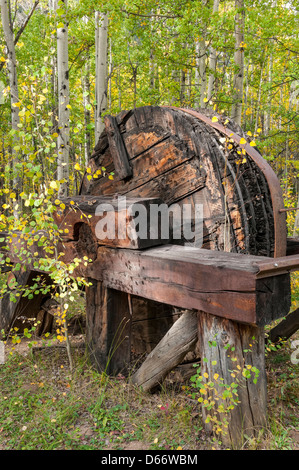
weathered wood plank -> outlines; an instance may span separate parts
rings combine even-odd
[[[125,181],[116,179],[112,180],[101,178],[93,180],[87,193],[95,195],[103,194],[107,195],[120,194],[125,194],[137,197],[149,197],[144,194],[150,194],[150,197],[160,197],[164,202],[173,201],[173,195],[168,196],[169,191],[174,192],[173,184],[185,182],[184,187],[180,191],[180,197],[184,196],[184,190],[189,194],[191,186],[193,191],[204,186],[205,173],[201,172],[197,161],[193,160],[194,154],[174,136],[162,140],[149,148],[147,148],[148,143],[143,141],[143,135],[139,137],[139,153],[144,143],[144,151],[134,159],[133,157],[130,161],[134,177]],[[104,155],[101,165],[103,164],[107,169],[107,171],[113,171],[114,166],[107,166],[107,159]],[[93,170],[96,171],[96,165]],[[186,185],[189,180],[189,186]]]
[[[244,323],[263,325],[267,323],[269,319],[273,320],[273,305],[280,300],[281,294],[285,296],[281,308],[274,312],[274,316],[281,317],[288,313],[290,305],[290,296],[285,294],[290,292],[289,274],[281,276],[279,284],[274,277],[267,279],[267,289],[264,285],[259,285],[256,280],[259,271],[258,264],[260,257],[251,256],[197,249],[197,248],[166,245],[167,246],[141,251],[118,250],[99,248],[97,260],[88,269],[89,277],[103,281],[107,286],[139,296],[186,309],[198,309]]]
[[[104,121],[109,143],[110,152],[112,156],[114,162],[115,170],[119,179],[125,179],[132,176],[132,169],[129,162],[129,159],[126,148],[122,139],[118,126],[117,119],[111,116],[105,116]]]
[[[70,260],[79,254],[94,255],[93,262],[80,269],[79,275],[104,282],[107,287],[184,309],[198,309],[244,323],[263,325],[288,314],[290,306],[290,284],[289,271],[299,263],[298,256],[272,260],[268,258],[213,251],[184,246],[167,245],[140,251],[99,247],[95,252],[86,250],[87,245],[85,238],[81,244],[80,237],[77,243],[73,241],[62,244],[66,260]],[[11,257],[13,263],[20,260]],[[29,249],[35,250],[34,243]]]
[[[103,283],[90,279],[90,286],[86,287],[86,340],[91,360],[97,370],[103,371],[109,375],[115,375],[126,372],[130,362],[131,328],[131,322],[132,320],[128,303],[128,297],[126,293],[107,288]]]
[[[145,353],[150,353],[164,336],[177,319],[178,315],[174,308],[170,305],[164,304],[147,299],[134,296],[131,296],[132,316],[132,352],[136,355],[142,355]]]

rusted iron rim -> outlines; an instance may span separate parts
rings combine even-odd
[[[220,132],[234,140],[237,144],[241,146],[257,165],[263,173],[267,181],[271,196],[274,221],[274,229],[275,233],[274,242],[274,257],[281,257],[286,255],[287,235],[285,212],[281,210],[284,209],[284,205],[281,186],[275,173],[271,167],[261,155],[248,143],[244,144],[240,144],[241,137],[230,129],[225,127],[218,122],[214,122],[206,116],[196,111],[188,109],[165,106],[167,108],[181,111],[191,115],[199,119]]]

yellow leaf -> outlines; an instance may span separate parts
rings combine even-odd
[[[256,146],[256,145],[255,141],[251,141],[250,144],[250,146]]]
[[[20,109],[21,103],[22,102],[16,102],[18,103],[14,103],[13,102],[12,107],[19,107]]]
[[[2,62],[6,62],[6,59],[2,56],[1,58],[0,56],[0,61]]]
[[[208,100],[207,98],[203,98],[205,99],[203,100],[205,103],[209,101]]]
[[[57,189],[58,188],[57,183],[56,181],[51,181],[50,183],[50,187],[53,189]]]
[[[252,135],[251,131],[248,131],[247,134],[248,136],[252,136]]]
[[[247,143],[245,139],[243,138],[240,139],[240,144],[243,145]]]
[[[218,122],[218,119],[215,115],[212,119],[212,122]]]
[[[79,164],[80,163],[76,163],[74,167],[75,169],[79,171],[80,169],[81,171],[81,168]]]
[[[54,138],[57,138],[58,136],[58,132],[57,134],[56,132],[52,134],[53,139]]]
[[[263,129],[259,128],[257,130],[258,133],[262,132],[262,130]]]

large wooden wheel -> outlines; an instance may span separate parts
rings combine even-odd
[[[206,113],[190,110],[174,108],[145,106],[106,119],[106,128],[99,139],[89,163],[93,173],[92,179],[87,173],[82,180],[80,195],[125,195],[129,197],[158,197],[168,205],[189,203],[194,204],[203,204],[204,216],[204,231],[203,248],[266,256],[284,256],[286,249],[286,227],[282,196],[278,180],[271,168],[256,150],[248,142],[245,146],[239,143],[241,138],[249,139],[236,124],[222,116],[217,116],[218,122]],[[107,172],[115,172],[114,181],[104,178],[98,172],[103,166]],[[115,158],[115,141],[121,150],[123,159],[120,165]]]
[[[96,196],[105,195],[124,195],[128,197],[157,197],[167,204],[203,204],[203,248],[272,257],[286,255],[286,232],[285,213],[280,211],[284,206],[279,182],[270,166],[252,146],[239,144],[241,138],[249,139],[235,123],[218,115],[218,122],[205,112],[174,108],[146,106],[118,114],[115,118],[110,116],[105,118],[105,128],[94,150],[89,163],[92,173],[85,173],[79,194]],[[156,303],[132,296],[131,300],[133,316],[132,331],[132,349],[137,355],[152,351],[181,313],[174,310],[171,306]],[[98,174],[103,166],[108,172],[115,172],[113,181]]]

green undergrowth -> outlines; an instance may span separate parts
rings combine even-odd
[[[88,361],[84,348],[73,348],[74,369],[71,375],[65,350],[61,347],[33,351],[26,349],[23,342],[23,349],[14,351],[0,367],[0,450],[86,450],[117,449],[132,450],[176,449],[201,450],[218,449],[222,446],[212,441],[203,431],[200,404],[188,395],[188,384],[169,378],[160,391],[154,394],[145,393],[133,386],[123,377],[110,378],[93,370]],[[291,341],[287,341],[279,348],[268,348],[267,357],[269,430],[257,439],[249,439],[244,442],[244,450],[275,449],[280,450],[299,449],[298,426],[298,364],[293,364],[290,358],[292,353]]]

